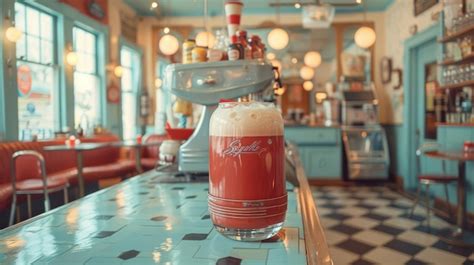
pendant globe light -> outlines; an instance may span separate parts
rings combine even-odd
[[[313,89],[314,85],[312,81],[306,81],[303,83],[303,87],[305,91],[311,91]]]
[[[204,28],[205,30],[200,32],[196,35],[195,42],[196,40],[196,45],[199,46],[211,48],[214,46],[215,41],[215,37],[212,33],[208,28],[208,1],[206,0],[204,2]]]
[[[319,52],[315,51],[310,51],[306,53],[304,57],[304,62],[307,66],[315,68],[319,66],[321,64],[322,60],[321,55]]]
[[[313,68],[312,68],[308,66],[303,66],[300,70],[299,75],[300,73],[300,77],[304,80],[311,80],[314,76],[315,73]]]
[[[169,27],[165,27],[164,30],[165,35],[162,36],[159,41],[158,46],[159,46],[159,50],[165,55],[169,56],[173,55],[177,53],[179,49],[179,43],[178,39],[174,36],[170,34],[170,30]],[[171,11],[171,3],[169,0],[169,7]]]
[[[354,36],[354,38],[356,45],[362,48],[366,49],[370,47],[375,43],[376,39],[376,35],[375,30],[371,28],[366,26],[361,26],[356,32]],[[367,13],[365,1],[364,4],[364,22],[366,22],[366,13]]]
[[[270,47],[275,50],[281,50],[287,47],[289,42],[289,36],[287,32],[283,29],[279,27],[275,27],[277,28],[272,29],[267,36],[267,41]],[[277,25],[279,24],[280,20],[279,5],[279,1],[277,1]]]

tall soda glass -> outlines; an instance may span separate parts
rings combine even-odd
[[[283,120],[281,114],[272,103],[252,102],[228,102],[220,104],[211,117],[210,126],[210,166],[209,170],[210,178],[210,185],[208,199],[209,210],[212,222],[218,231],[225,236],[235,240],[248,241],[257,241],[272,237],[280,230],[283,224],[287,207],[287,197],[284,170],[284,151]]]

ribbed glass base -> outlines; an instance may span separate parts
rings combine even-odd
[[[277,234],[279,230],[283,227],[283,222],[272,225],[265,228],[255,229],[241,229],[227,228],[215,225],[216,230],[226,237],[234,240],[241,241],[259,241],[267,239],[272,237]]]

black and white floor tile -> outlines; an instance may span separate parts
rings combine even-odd
[[[385,187],[315,187],[313,193],[321,220],[325,229],[327,239],[335,265],[354,264],[441,264],[447,265],[464,264],[474,264],[474,249],[456,247],[446,243],[434,235],[436,231],[450,226],[447,222],[435,216],[431,216],[429,230],[426,220],[426,209],[419,205],[411,218],[409,214],[413,202],[397,193]]]

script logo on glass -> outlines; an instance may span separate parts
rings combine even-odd
[[[261,147],[260,145],[261,141],[253,141],[251,144],[247,145],[242,145],[241,141],[242,140],[239,139],[232,141],[227,148],[223,150],[222,154],[225,156],[229,156],[234,157],[244,154],[260,154],[266,150],[266,149]]]

